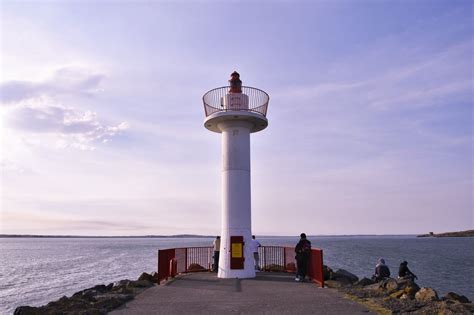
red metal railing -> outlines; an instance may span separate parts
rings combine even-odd
[[[166,249],[158,251],[158,277],[160,282],[174,277],[179,273],[195,272],[202,271],[210,271],[213,263],[213,247],[190,247],[186,248]],[[263,271],[275,271],[292,273],[296,272],[295,252],[293,247],[271,246],[263,246],[259,248],[260,266]],[[322,249],[312,249],[308,269],[308,276],[310,280],[318,284],[322,287],[324,286],[323,263],[323,253]]]
[[[324,287],[324,283],[323,262],[323,250],[321,249],[312,249],[311,252],[310,260],[308,268],[308,276],[312,281],[317,283],[322,287]]]
[[[216,112],[226,111],[230,110],[235,111],[233,110],[247,111],[252,112],[266,116],[269,99],[269,95],[265,92],[259,89],[251,87],[246,86],[242,86],[242,94],[248,95],[248,105],[241,109],[237,109],[235,108],[229,109],[224,105],[223,100],[229,93],[230,86],[224,86],[208,91],[203,97],[204,108],[206,117]]]
[[[166,280],[175,276],[176,274],[181,273],[203,271],[210,271],[212,264],[213,247],[191,247],[187,248],[181,248],[158,250],[158,275],[159,281]]]

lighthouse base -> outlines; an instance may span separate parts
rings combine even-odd
[[[223,231],[221,238],[221,247],[219,260],[218,277],[221,278],[253,278],[256,276],[253,252],[249,245],[251,241],[251,234],[249,230],[235,230],[231,231]],[[243,246],[238,246],[238,243],[231,243],[231,237],[238,237],[243,235]],[[241,258],[243,261],[241,265],[238,262]],[[240,269],[233,269],[238,268]]]

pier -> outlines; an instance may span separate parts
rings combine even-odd
[[[181,274],[159,286],[155,286],[146,290],[124,306],[110,313],[113,314],[171,314],[374,314],[363,306],[345,298],[342,294],[333,289],[321,288],[310,282],[294,282],[294,274],[273,272],[257,272],[256,278],[246,279],[230,279],[218,278],[216,273],[208,272]]]

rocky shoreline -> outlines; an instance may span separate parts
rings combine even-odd
[[[359,303],[380,314],[470,314],[474,314],[474,305],[466,296],[450,292],[441,298],[433,288],[420,288],[412,279],[397,279],[389,278],[377,283],[367,278],[360,279],[354,274],[342,269],[335,271],[324,265],[325,285],[330,288],[334,288],[344,293],[346,297]],[[14,315],[65,314],[105,314],[123,305],[148,288],[158,283],[157,273],[149,274],[143,272],[137,280],[124,280],[106,285],[98,285],[75,293],[70,297],[64,297],[40,307],[20,306],[15,309]]]
[[[355,275],[345,270],[341,269],[334,271],[330,268],[324,265],[325,286],[335,288],[344,293],[346,297],[364,305],[370,309],[380,314],[444,314],[448,315],[453,314],[474,314],[474,305],[467,297],[453,292],[449,292],[442,297],[439,297],[437,292],[431,288],[419,287],[412,279],[397,279],[389,278],[377,283],[370,279],[366,278],[360,279]]]
[[[152,274],[142,273],[137,280],[123,280],[107,285],[98,285],[75,293],[70,297],[63,296],[59,300],[51,302],[41,307],[22,306],[15,308],[14,315],[64,314],[96,314],[98,315],[105,314],[123,305],[134,298],[138,294],[158,282],[158,278],[156,273]]]
[[[425,234],[417,235],[417,237],[474,237],[474,230],[468,230],[464,231],[452,232],[441,233],[435,234],[437,233],[430,232],[429,234]]]

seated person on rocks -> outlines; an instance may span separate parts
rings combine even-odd
[[[385,263],[385,261],[383,258],[379,258],[377,265],[376,263],[375,273],[372,277],[372,281],[373,280],[378,282],[382,280],[390,277],[390,271],[388,267]]]
[[[404,261],[400,264],[398,278],[409,279],[413,280],[417,279],[417,276],[409,270],[407,261]]]

